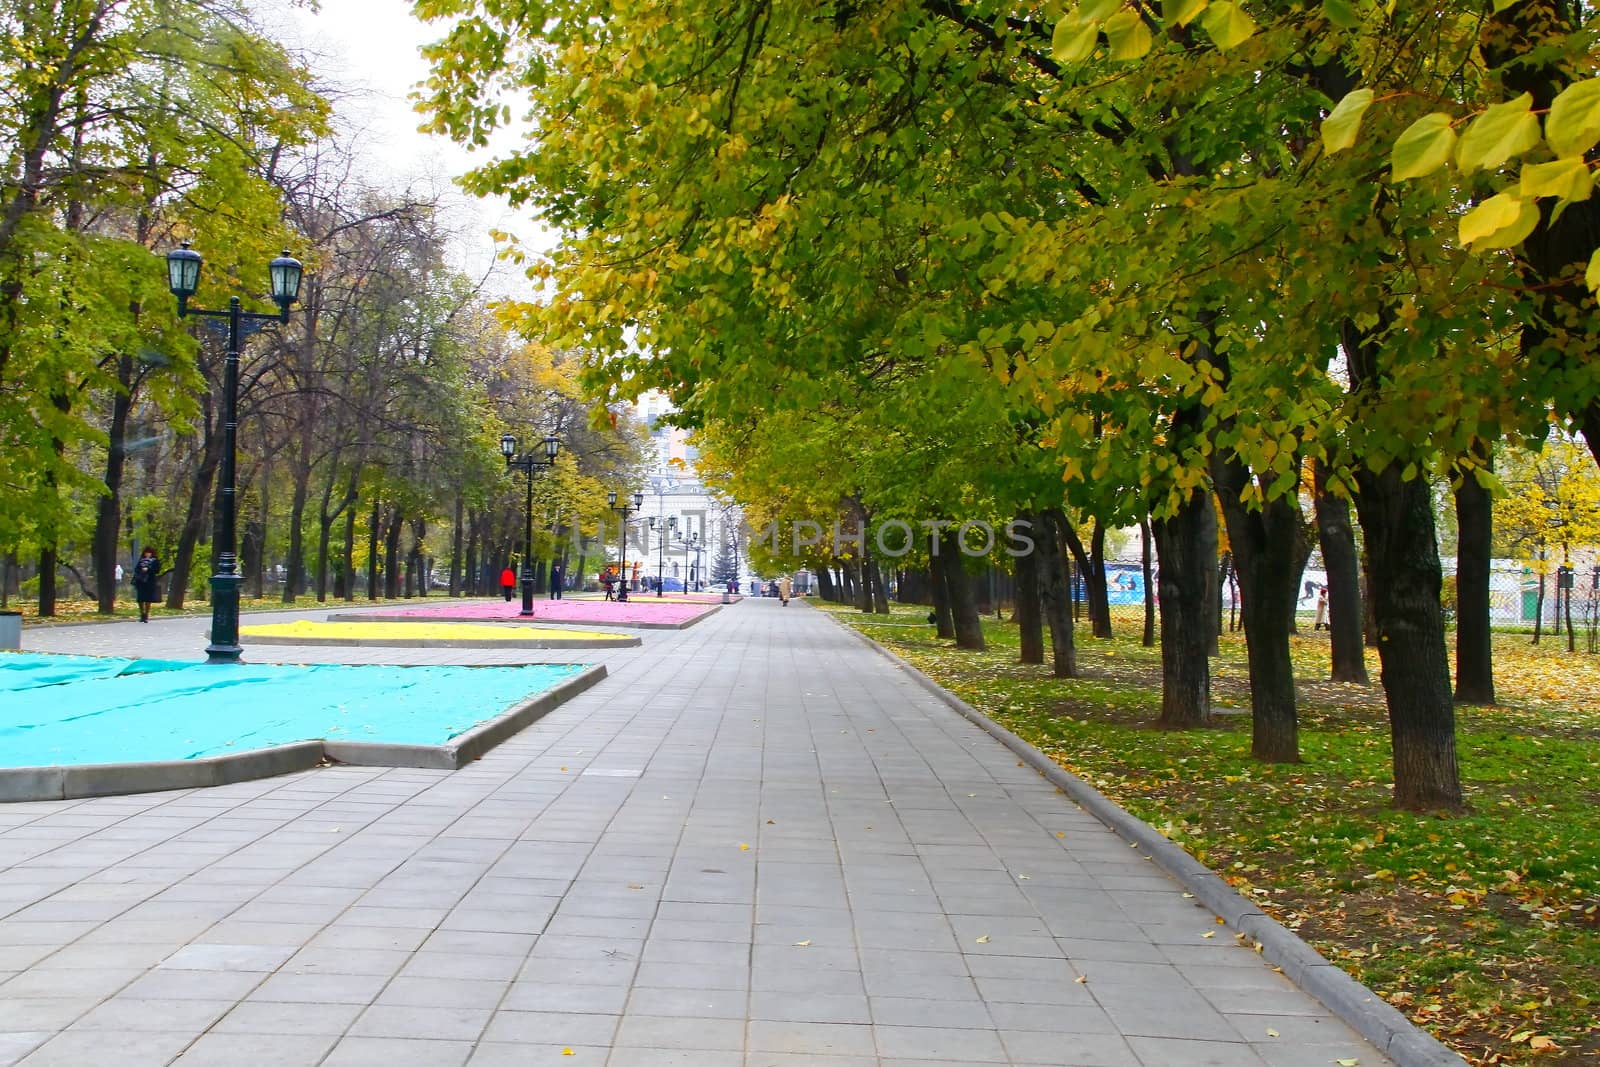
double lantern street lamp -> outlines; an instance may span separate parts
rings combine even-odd
[[[688,567],[691,582],[686,583],[686,591],[690,590],[691,583],[696,591],[701,580],[701,553],[704,547],[700,533],[697,532],[681,540],[687,554],[693,552],[694,558],[693,565]]]
[[[668,538],[676,529],[678,520],[676,516],[664,518],[658,516],[649,518],[650,529],[657,531],[659,535],[658,552],[658,572],[656,590],[656,594],[659,599],[663,594],[664,558],[664,552]]]
[[[620,554],[619,589],[617,597],[618,601],[626,601],[629,587],[627,573],[627,527],[628,515],[642,509],[643,497],[642,491],[633,494],[633,506],[629,508],[625,497],[623,506],[617,507],[618,494],[613,490],[607,493],[608,506],[622,515],[620,534]]]
[[[289,307],[297,301],[304,266],[286,251],[268,264],[271,298],[279,307],[277,315],[244,311],[238,297],[231,297],[227,311],[192,308],[187,302],[197,291],[203,258],[184,241],[181,248],[166,255],[170,291],[177,297],[179,318],[194,315],[225,322],[227,349],[225,359],[222,404],[223,443],[220,500],[214,535],[216,566],[210,581],[212,608],[210,643],[206,649],[208,663],[238,663],[243,649],[238,645],[239,591],[241,580],[236,553],[236,454],[238,378],[241,342],[270,324],[289,322]]]
[[[531,617],[535,614],[533,610],[534,576],[532,566],[532,538],[533,482],[535,469],[554,467],[561,443],[553,434],[543,437],[542,452],[517,453],[518,441],[514,435],[507,433],[500,438],[500,451],[505,459],[508,470],[519,469],[526,475],[525,532],[523,554],[520,571],[521,603],[520,617]]]

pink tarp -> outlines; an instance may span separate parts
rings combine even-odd
[[[626,602],[609,602],[601,600],[534,600],[534,619],[545,622],[628,625],[633,624],[681,624],[710,610],[713,604],[661,601],[642,597]],[[447,603],[434,606],[382,610],[385,617],[409,617],[442,620],[515,620],[519,618],[520,601],[509,602]]]

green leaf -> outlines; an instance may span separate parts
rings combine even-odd
[[[1513,6],[1522,0],[1494,0],[1493,7],[1493,12],[1497,14]]]
[[[1230,0],[1222,0],[1209,6],[1201,19],[1202,25],[1219,50],[1226,51],[1238,46],[1254,34],[1256,27],[1250,16]]]
[[[1207,8],[1210,0],[1163,0],[1163,15],[1166,22],[1180,27],[1188,25]]]
[[[1052,56],[1058,62],[1064,64],[1077,64],[1088,58],[1095,48],[1099,34],[1098,24],[1062,20],[1056,24],[1052,39]]]
[[[1451,126],[1452,116],[1436,112],[1419,119],[1400,135],[1393,148],[1391,160],[1393,182],[1427,175],[1447,163],[1455,144],[1456,136]]]
[[[1139,13],[1131,9],[1123,9],[1106,20],[1103,26],[1109,44],[1111,59],[1116,60],[1133,60],[1145,56],[1152,47],[1152,36]]]
[[[1068,17],[1079,22],[1090,22],[1099,23],[1111,17],[1123,7],[1123,0],[1083,0],[1074,16]]]
[[[1360,14],[1350,0],[1324,0],[1322,7],[1322,15],[1332,24],[1342,29],[1354,29],[1360,26],[1362,21]]]
[[[1332,154],[1350,147],[1354,144],[1365,111],[1374,99],[1374,92],[1370,89],[1356,89],[1347,94],[1334,108],[1322,123],[1321,134],[1325,152]]]
[[[1585,283],[1592,292],[1600,292],[1600,249],[1597,249],[1591,258],[1587,267],[1585,277]]]
[[[1488,199],[1463,216],[1459,225],[1459,241],[1474,251],[1515,246],[1529,235],[1539,221],[1539,211],[1536,204],[1512,193],[1500,193]]]
[[[1545,138],[1558,157],[1582,155],[1600,139],[1600,79],[1590,78],[1569,86],[1556,97],[1545,120]]]
[[[1581,157],[1570,157],[1540,164],[1525,164],[1522,170],[1519,192],[1525,198],[1535,198],[1543,196],[1554,196],[1566,201],[1583,201],[1591,195],[1594,182],[1592,173]]]
[[[1494,169],[1538,144],[1541,136],[1538,121],[1531,111],[1532,97],[1530,93],[1523,93],[1515,99],[1491,106],[1475,119],[1460,138],[1456,152],[1456,164],[1465,174],[1480,168]]]

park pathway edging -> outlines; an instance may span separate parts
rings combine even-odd
[[[1281,969],[1288,978],[1394,1060],[1397,1067],[1468,1067],[1465,1060],[1329,960],[1296,934],[1267,915],[1219,876],[1147,823],[1129,813],[1085,781],[1058,765],[1055,761],[933,680],[914,665],[862,632],[829,614],[835,623],[904,670],[918,684],[1006,746],[1089,813],[1144,854],[1233,929],[1255,940],[1263,957]]]

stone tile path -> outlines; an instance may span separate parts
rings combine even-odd
[[[1386,1060],[1227,933],[1164,876],[1004,749],[813,609],[753,598],[683,632],[648,632],[643,647],[602,653],[611,677],[467,769],[456,772],[337,767],[216,789],[0,807],[0,1064],[435,1066],[548,1064],[623,1067],[895,1067],[1002,1064],[1120,1067],[1318,1067],[1349,1058],[1376,1067]],[[25,631],[28,648],[196,657],[203,619]],[[251,660],[461,661],[463,650],[247,648]],[[482,650],[472,662],[562,660],[562,652]]]

